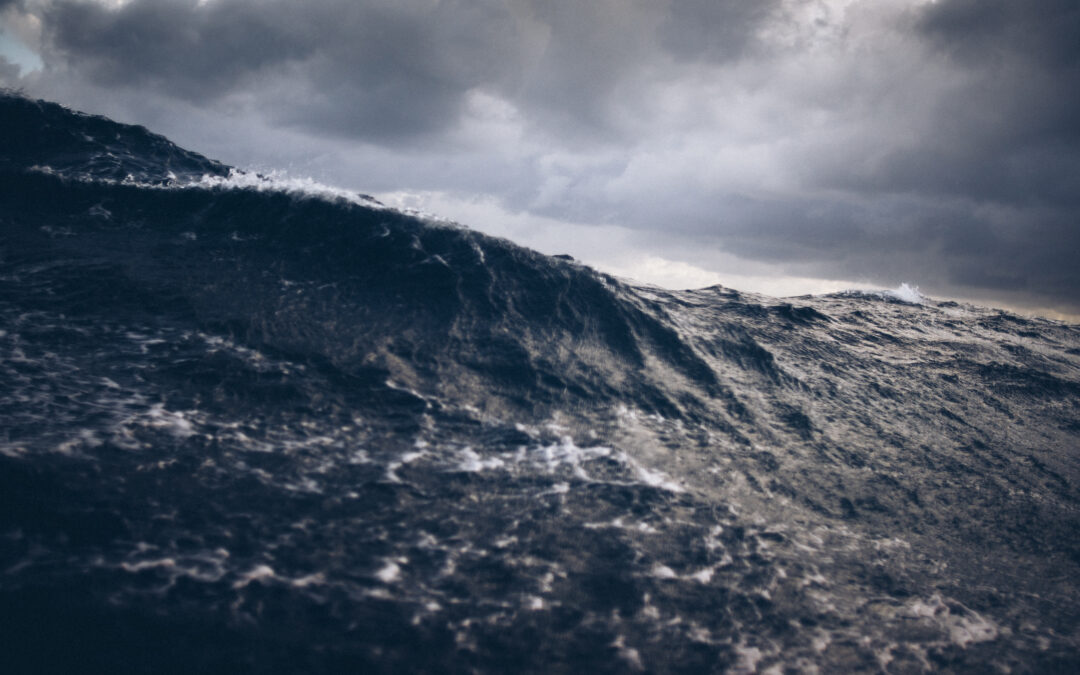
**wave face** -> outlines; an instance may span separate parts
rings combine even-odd
[[[18,673],[122,669],[140,672],[772,672],[1077,672],[1080,662],[1080,328],[952,303],[855,293],[778,300],[717,287],[679,293],[635,285],[474,232],[392,211],[365,197],[240,174],[141,129],[10,96],[0,99],[0,620],[0,651]]]

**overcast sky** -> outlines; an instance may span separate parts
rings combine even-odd
[[[151,0],[0,0],[0,83],[81,109],[148,126],[183,145],[234,165],[310,177],[448,217],[549,253],[567,252],[608,271],[674,287],[722,284],[780,295],[912,282],[931,296],[963,298],[1049,314],[1080,315],[1080,4],[1074,0]]]

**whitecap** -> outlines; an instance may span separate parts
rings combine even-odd
[[[393,583],[399,580],[401,576],[401,569],[398,564],[392,561],[388,561],[385,566],[376,572],[374,576],[384,583],[388,584]]]
[[[918,286],[911,285],[906,282],[902,282],[897,288],[890,290],[884,291],[882,295],[886,297],[910,304],[924,304],[927,298],[919,290]]]

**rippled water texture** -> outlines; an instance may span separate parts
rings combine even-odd
[[[717,287],[681,293],[642,287],[454,226],[393,211],[362,195],[233,172],[146,131],[7,96],[0,103],[0,415],[0,664],[6,672],[963,672],[1077,672],[1080,668],[1080,465],[1080,328],[921,297],[911,289],[778,300]]]

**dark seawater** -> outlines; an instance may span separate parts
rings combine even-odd
[[[0,99],[0,672],[289,673],[388,672],[918,673],[1075,673],[1080,660],[1080,327],[954,303],[863,292],[779,300],[716,287],[680,293],[639,286],[469,230],[386,209],[370,198],[234,172],[144,130],[9,96]]]

